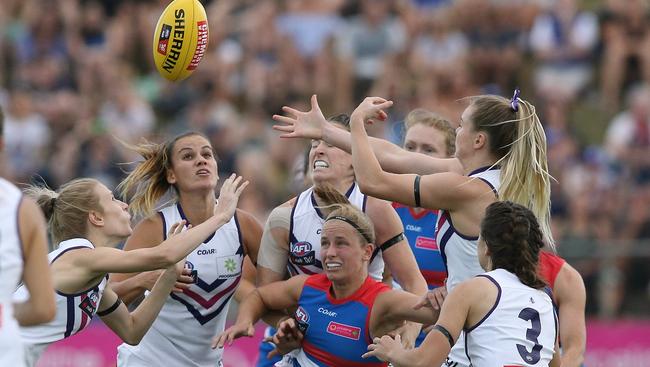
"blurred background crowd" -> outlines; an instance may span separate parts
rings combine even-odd
[[[370,133],[401,144],[403,118],[412,108],[421,107],[440,113],[456,124],[465,105],[462,97],[486,93],[511,96],[515,87],[522,88],[522,97],[534,103],[547,132],[550,168],[557,181],[553,188],[553,224],[559,250],[582,274],[588,287],[587,313],[604,318],[628,315],[649,317],[647,303],[650,298],[650,155],[650,5],[648,0],[228,0],[204,1],[210,26],[210,45],[202,64],[186,82],[169,83],[156,74],[151,57],[153,29],[168,0],[0,0],[0,102],[6,114],[3,174],[19,184],[41,179],[53,188],[75,177],[92,176],[115,188],[131,161],[138,159],[119,142],[135,143],[143,137],[157,142],[189,129],[204,132],[212,141],[218,155],[221,177],[234,171],[252,181],[240,205],[264,222],[270,209],[292,196],[303,185],[301,175],[307,142],[281,139],[272,129],[271,116],[284,105],[307,109],[310,94],[317,93],[325,115],[350,112],[365,95],[379,95],[396,101],[387,123]]]

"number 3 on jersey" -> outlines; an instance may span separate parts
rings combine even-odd
[[[540,353],[543,347],[539,344],[538,339],[541,332],[541,325],[539,312],[532,308],[526,307],[518,315],[520,319],[531,322],[531,327],[526,330],[526,339],[534,343],[532,350],[529,352],[525,345],[517,344],[517,349],[522,359],[529,364],[536,364],[540,359]]]

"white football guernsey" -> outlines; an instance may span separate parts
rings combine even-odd
[[[445,210],[440,210],[436,233],[436,239],[449,275],[446,284],[448,291],[452,290],[457,284],[484,272],[479,263],[477,249],[478,237],[468,236],[460,233],[454,228],[450,213]],[[472,172],[467,176],[483,181],[497,194],[500,183],[500,167],[494,167],[483,167]],[[462,334],[450,352],[448,360],[443,366],[454,367],[468,367],[469,363],[464,350],[464,338]]]
[[[28,346],[45,345],[61,340],[76,334],[88,326],[96,313],[108,279],[106,274],[99,283],[80,292],[70,294],[55,290],[56,317],[48,323],[29,327],[21,327],[21,335],[23,340]],[[94,245],[85,238],[74,238],[60,242],[57,249],[48,254],[48,259],[50,264],[54,263],[58,258],[69,251],[81,249],[95,249]],[[16,292],[16,298],[27,297],[28,291],[23,284]],[[36,348],[42,351],[44,348]]]
[[[518,279],[516,275],[503,269],[497,269],[478,276],[489,278],[498,288],[498,295],[494,306],[482,320],[471,328],[464,330],[466,341],[466,350],[471,366],[492,367],[515,366],[548,366],[553,357],[555,344],[557,336],[557,320],[552,300],[547,292],[526,286]]]
[[[299,195],[292,209],[289,232],[290,236],[290,248],[287,266],[291,277],[298,274],[315,275],[323,272],[320,253],[321,233],[325,218],[319,209],[314,196],[314,188],[311,187]],[[376,248],[368,268],[369,274],[372,278],[379,281],[383,280],[384,261],[380,250]],[[355,182],[345,194],[350,203],[365,212],[367,196],[360,191],[358,186]]]
[[[212,349],[210,345],[213,337],[224,331],[229,303],[240,281],[244,254],[244,249],[236,213],[231,220],[210,236],[186,258],[186,268],[192,270],[195,283],[182,293],[171,293],[150,329],[139,344],[135,346],[123,344],[118,347],[118,366],[138,367],[161,366],[188,366],[215,367],[221,363],[223,349]],[[186,218],[179,203],[160,210],[163,221],[163,236],[167,239],[167,232],[171,225]]]
[[[0,348],[0,366],[24,366],[23,346],[20,340],[19,326],[13,315],[13,294],[21,279],[23,268],[23,250],[19,232],[18,219],[18,212],[22,197],[21,191],[7,180],[0,178],[0,218],[3,218],[0,222]]]

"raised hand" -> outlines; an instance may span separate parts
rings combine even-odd
[[[368,352],[362,355],[363,358],[375,357],[383,361],[389,361],[391,356],[398,350],[402,349],[401,339],[399,335],[396,335],[394,339],[390,336],[386,335],[380,338],[376,336],[373,340],[373,344],[368,345]]]
[[[221,188],[218,203],[216,206],[215,215],[219,214],[224,216],[229,219],[234,215],[240,195],[249,183],[247,180],[242,182],[243,178],[233,173],[229,178],[224,181]]]
[[[285,115],[273,115],[273,119],[281,124],[274,125],[273,129],[283,132],[279,137],[286,138],[297,138],[322,139],[322,131],[327,121],[319,107],[316,95],[311,96],[311,110],[306,112],[300,111],[284,105],[282,109]]]
[[[366,97],[352,113],[351,116],[351,124],[360,119],[362,122],[372,124],[372,121],[386,121],[387,115],[384,109],[390,108],[393,104],[393,102],[380,97]]]
[[[271,358],[277,355],[283,355],[293,350],[301,347],[303,336],[302,332],[298,328],[296,322],[293,318],[289,318],[280,322],[278,326],[275,334],[264,339],[265,342],[271,342],[276,346],[272,351],[267,354],[267,358]]]
[[[435,310],[440,310],[445,299],[447,295],[447,290],[445,286],[442,286],[435,289],[428,291],[420,300],[414,307],[416,310],[423,307],[427,307],[431,308]]]
[[[223,348],[226,343],[230,346],[234,340],[240,337],[245,336],[252,337],[255,331],[252,323],[240,323],[234,325],[227,329],[222,333],[213,339],[212,346],[211,344],[212,349],[219,348]]]

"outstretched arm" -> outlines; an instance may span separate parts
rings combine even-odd
[[[338,128],[327,122],[319,107],[316,96],[313,95],[311,101],[311,111],[303,112],[284,105],[283,109],[285,115],[274,115],[273,119],[282,124],[274,125],[274,129],[283,132],[281,138],[303,138],[323,140],[330,144],[350,153],[352,148],[350,133]],[[445,159],[437,158],[404,150],[394,144],[382,139],[370,138],[370,145],[383,169],[388,172],[397,173],[406,173],[427,174],[452,171],[450,172],[462,173],[462,167],[456,158]],[[385,115],[380,119],[385,119]]]
[[[186,256],[197,247],[212,233],[230,220],[234,214],[240,194],[248,184],[248,181],[242,182],[242,178],[233,174],[224,183],[221,189],[220,199],[215,210],[215,214],[204,222],[188,230],[169,238],[156,247],[140,249],[127,252],[118,249],[102,247],[94,248],[95,256],[78,256],[76,265],[85,268],[94,275],[112,272],[125,273],[165,268],[175,264]]]
[[[239,308],[236,323],[214,339],[212,345],[213,348],[223,348],[225,344],[231,345],[234,339],[244,336],[252,336],[254,333],[253,325],[269,310],[280,310],[294,306],[297,304],[303,285],[308,276],[294,276],[288,280],[274,283],[258,288],[249,294]]]
[[[453,340],[451,342],[446,335],[438,329],[434,328],[426,337],[422,344],[416,348],[407,350],[402,347],[398,338],[393,339],[389,336],[378,337],[374,338],[374,343],[368,346],[369,353],[363,354],[363,358],[373,356],[385,361],[389,361],[395,366],[423,367],[443,364],[453,344],[458,338],[468,316],[471,300],[471,295],[477,291],[471,284],[461,282],[448,296],[448,300],[444,303],[436,324],[448,332]],[[413,310],[408,310],[401,306],[399,301],[388,299],[389,303],[398,303],[388,307],[389,313],[404,316],[411,313],[410,317],[417,317]],[[419,308],[418,312],[427,311],[434,315],[433,308]],[[427,322],[423,319],[418,321]]]
[[[135,345],[139,343],[146,333],[158,315],[166,300],[168,295],[176,281],[177,275],[183,268],[183,264],[178,264],[169,268],[162,273],[155,284],[151,292],[131,314],[127,308],[119,299],[116,293],[109,287],[106,288],[102,297],[97,314],[102,317],[102,321],[110,328],[126,343],[130,345]],[[186,262],[182,259],[182,263]]]
[[[364,193],[381,199],[432,209],[456,210],[462,208],[468,209],[467,203],[473,203],[483,196],[483,200],[493,200],[494,196],[488,186],[480,182],[454,172],[447,172],[434,174],[421,177],[418,185],[418,176],[410,174],[396,174],[383,171],[371,148],[363,123],[367,119],[374,118],[383,112],[383,109],[390,107],[392,102],[379,97],[368,97],[355,110],[351,117],[352,147],[352,157],[356,180]]]

